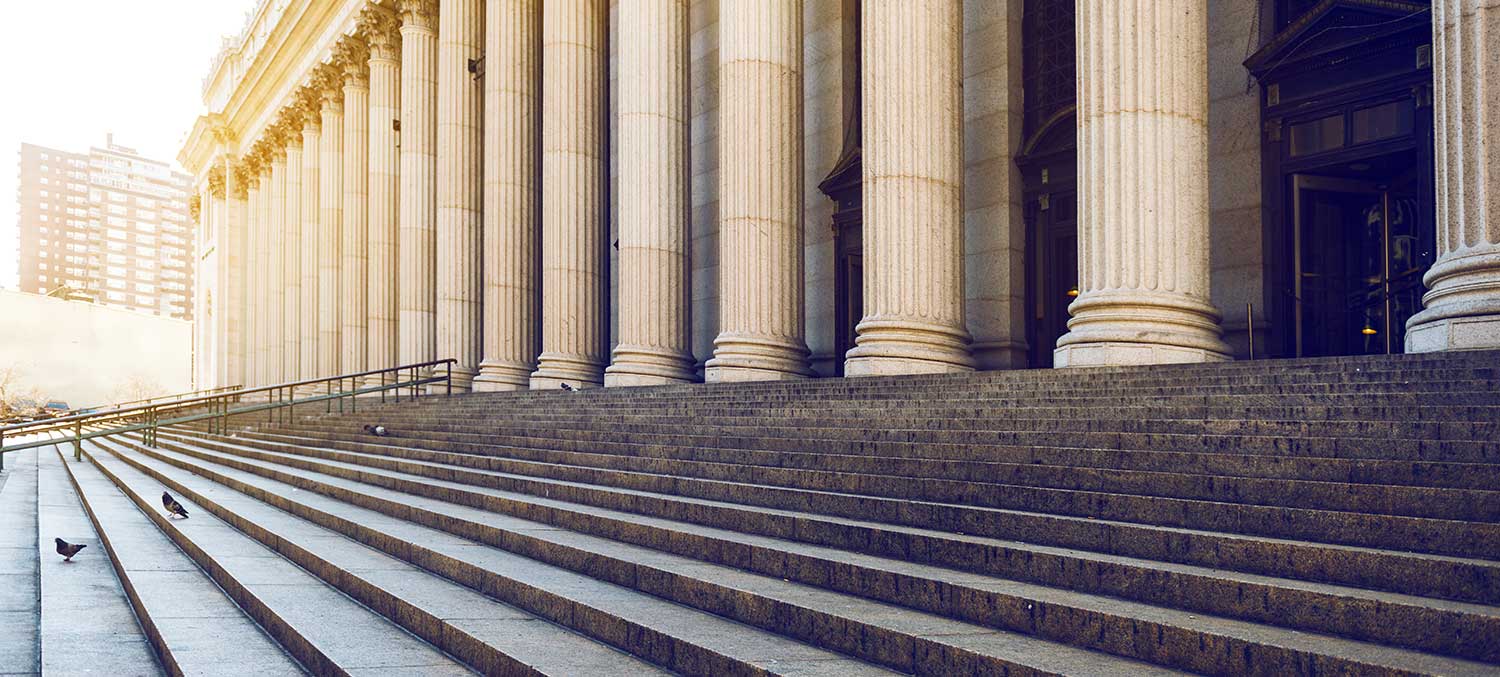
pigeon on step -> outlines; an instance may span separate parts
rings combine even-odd
[[[182,505],[167,492],[165,490],[162,495],[162,502],[169,514],[179,516],[182,518],[188,518],[188,513]]]
[[[55,538],[56,548],[56,552],[60,555],[64,556],[64,561],[71,562],[71,558],[87,546],[84,544],[70,544],[60,538]]]
[[[367,424],[362,427],[366,433],[379,437],[385,437],[389,436],[388,429],[382,425],[369,425]]]
[[[567,383],[561,383],[561,389],[567,391],[574,392],[578,390]]]

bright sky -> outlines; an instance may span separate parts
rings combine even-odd
[[[116,144],[134,148],[147,157],[176,164],[176,154],[197,116],[202,113],[201,84],[224,35],[238,34],[256,0],[50,0],[6,3],[0,27],[0,165],[0,287],[16,287],[16,185],[19,147],[24,141],[77,153],[104,144],[106,133],[113,132]]]

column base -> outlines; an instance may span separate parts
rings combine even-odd
[[[1428,290],[1423,299],[1426,309],[1408,319],[1405,341],[1406,352],[1413,353],[1489,349],[1500,348],[1500,247],[1491,246],[1447,255],[1434,264],[1423,278]]]
[[[431,375],[435,377],[451,376],[449,382],[440,382],[427,384],[427,393],[436,395],[465,393],[472,391],[472,386],[475,376],[475,371],[451,364],[441,365],[434,369]]]
[[[715,341],[715,356],[705,363],[705,382],[733,382],[800,379],[813,375],[807,360],[809,352],[801,340],[790,340],[783,337],[753,336],[730,334],[721,334]]]
[[[531,390],[557,390],[565,383],[574,388],[579,389],[603,387],[603,366],[591,361],[553,353],[544,353],[539,357],[537,370],[530,375],[529,386]]]
[[[484,361],[480,363],[479,374],[473,379],[473,392],[498,392],[524,390],[530,389],[530,380],[532,369],[531,365],[494,361]]]
[[[1500,349],[1500,299],[1490,303],[1477,302],[1468,307],[1431,308],[1415,315],[1408,322],[1405,340],[1405,352],[1418,353],[1445,351]]]
[[[973,370],[973,362],[967,348],[969,337],[965,331],[946,326],[898,319],[867,318],[857,325],[856,346],[848,351],[844,371],[846,377],[968,372]]]
[[[1068,324],[1070,331],[1060,339],[1054,353],[1054,367],[1125,366],[1159,364],[1215,362],[1232,360],[1229,348],[1220,338],[1219,314],[1210,304],[1179,294],[1132,290],[1124,291],[1087,292],[1069,307],[1073,317]]]
[[[687,383],[695,380],[693,369],[694,362],[690,356],[655,347],[621,345],[613,350],[613,363],[605,369],[604,382],[605,387],[655,386]]]

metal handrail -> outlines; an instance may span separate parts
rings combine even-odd
[[[156,403],[160,400],[165,400],[221,393],[244,388],[242,384],[195,390],[182,393],[152,397],[85,408],[88,411],[102,410],[106,408],[111,409],[117,409],[130,406]]]
[[[326,412],[332,413],[335,401],[340,413],[344,413],[344,401],[349,398],[351,411],[357,410],[357,396],[379,393],[383,403],[388,392],[393,392],[398,402],[403,389],[410,389],[413,397],[420,397],[420,386],[444,383],[446,394],[452,395],[451,368],[441,375],[423,376],[422,370],[439,365],[456,363],[455,359],[449,358],[418,363],[206,395],[167,403],[148,404],[0,427],[0,469],[5,453],[59,443],[54,439],[9,446],[4,445],[5,434],[23,430],[28,434],[59,431],[71,434],[76,458],[81,458],[81,444],[86,439],[125,432],[144,431],[148,445],[154,446],[158,427],[211,419],[214,432],[222,432],[230,416],[267,411],[267,422],[291,420],[295,405],[324,402]],[[326,392],[298,398],[294,389],[326,383]],[[266,402],[231,408],[247,395],[266,393]],[[357,380],[364,377],[380,375],[380,384],[360,387]],[[208,409],[204,411],[177,416],[172,415],[187,409]],[[402,372],[407,372],[408,380],[402,380]],[[84,432],[85,425],[95,429]],[[345,381],[353,387],[346,390]]]

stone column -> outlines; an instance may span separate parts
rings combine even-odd
[[[262,148],[257,196],[256,251],[256,283],[254,288],[256,299],[256,372],[258,385],[271,385],[275,378],[272,362],[271,346],[273,341],[272,325],[270,321],[271,307],[274,300],[273,287],[271,233],[273,229],[271,204],[272,184],[272,157],[268,148]]]
[[[367,317],[368,178],[369,109],[368,52],[362,40],[346,39],[341,60],[343,65],[342,214],[342,255],[340,293],[341,343],[340,369],[344,374],[369,370],[367,359]]]
[[[280,302],[282,310],[282,382],[301,380],[301,302],[303,241],[302,230],[303,219],[302,204],[303,145],[300,123],[294,114],[288,119],[286,127],[286,156],[283,193],[284,212],[282,233],[283,269]]]
[[[483,144],[482,117],[483,90],[469,64],[477,64],[484,47],[484,10],[482,0],[442,0],[439,7],[437,202],[437,355],[458,360],[448,368],[453,391],[468,391],[478,370],[483,346],[481,333],[483,301],[482,256]]]
[[[324,377],[343,373],[340,357],[341,347],[341,309],[344,298],[341,287],[343,209],[343,105],[340,73],[325,71],[319,84],[321,96],[321,121],[319,179],[320,188],[319,203],[319,335],[318,374]]]
[[[1219,314],[1209,302],[1209,291],[1207,0],[1160,0],[1149,3],[1128,3],[1121,0],[1079,0],[1077,17],[1078,73],[1079,296],[1070,306],[1069,332],[1058,341],[1054,362],[1057,367],[1218,361],[1229,359],[1229,350],[1220,339]]]
[[[720,100],[720,240],[721,332],[715,340],[714,356],[706,363],[705,377],[709,382],[800,378],[811,374],[805,340],[803,245],[803,197],[804,191],[802,45],[802,0],[724,0],[720,6],[719,30]]]
[[[956,1],[916,3],[905,0],[869,0],[862,7],[863,192],[864,316],[857,327],[856,346],[848,352],[845,375],[860,376],[966,371],[972,370],[965,319],[963,179],[962,9]]]
[[[484,355],[473,389],[487,391],[526,389],[535,366],[537,332],[535,295],[537,287],[536,228],[538,78],[536,61],[540,52],[539,2],[535,0],[489,0],[486,8],[483,243],[485,296],[483,329]]]
[[[685,0],[640,0],[619,5],[619,77],[618,158],[621,181],[619,186],[620,242],[619,341],[605,376],[606,386],[660,385],[694,380],[694,362],[689,341],[688,238],[690,183],[688,160],[689,108],[688,6]]]
[[[244,369],[246,386],[262,386],[263,346],[261,332],[264,326],[260,320],[261,292],[263,288],[264,252],[261,236],[262,227],[261,174],[258,163],[252,156],[247,172],[245,219],[246,243],[246,259],[244,273],[245,286],[244,341]]]
[[[284,344],[282,300],[285,292],[283,285],[284,267],[285,189],[286,155],[278,135],[273,131],[270,167],[268,175],[270,190],[265,190],[267,210],[265,234],[267,257],[264,264],[265,280],[265,302],[263,320],[266,326],[266,384],[285,383],[283,370],[284,362],[283,350]]]
[[[245,218],[245,184],[235,160],[226,147],[221,147],[224,170],[225,213],[223,234],[220,240],[225,248],[221,258],[219,304],[224,337],[223,381],[225,385],[246,385],[244,344],[245,290],[244,278],[246,245]]]
[[[435,0],[400,0],[402,23],[400,31],[402,43],[399,193],[398,288],[398,363],[408,364],[432,360],[436,357],[435,290],[436,184],[437,18]]]
[[[577,387],[602,386],[605,349],[603,254],[604,183],[607,171],[604,138],[607,5],[605,0],[557,0],[544,3],[542,37],[543,78],[542,189],[542,352],[530,382],[533,389],[557,389],[562,382]]]
[[[320,248],[322,239],[320,198],[321,194],[321,124],[320,105],[316,93],[309,89],[303,91],[299,101],[303,117],[302,135],[303,151],[301,207],[301,273],[300,368],[298,380],[312,379],[321,375],[319,365],[320,307]],[[315,387],[307,386],[301,392],[308,393],[315,392]]]
[[[398,232],[397,201],[399,187],[397,173],[399,158],[395,124],[400,116],[400,44],[396,17],[384,11],[370,9],[365,18],[370,44],[369,68],[370,76],[368,200],[368,234],[367,361],[370,369],[397,366],[397,246]],[[366,385],[379,384],[380,376],[366,379]]]
[[[1500,96],[1494,89],[1500,81],[1500,54],[1495,41],[1500,38],[1500,4],[1470,0],[1437,0],[1433,1],[1435,109],[1436,219],[1437,260],[1425,275],[1424,310],[1407,321],[1406,352],[1420,352],[1500,348]]]

